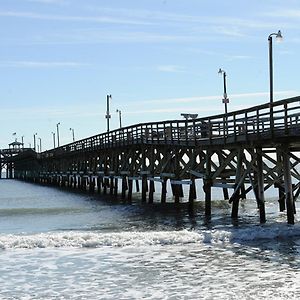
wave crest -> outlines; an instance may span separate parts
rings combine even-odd
[[[96,248],[105,246],[116,247],[162,245],[180,245],[196,243],[206,244],[227,243],[242,243],[248,241],[263,239],[269,240],[274,239],[283,239],[293,237],[300,237],[300,225],[291,226],[284,224],[272,224],[265,226],[254,226],[243,228],[232,228],[224,230],[219,229],[196,231],[182,230],[178,231],[140,232],[115,232],[111,233],[89,232],[78,232],[74,231],[50,233],[44,233],[29,235],[16,235],[12,234],[4,235],[0,235],[0,249],[12,249],[25,248],[29,249],[40,248]]]

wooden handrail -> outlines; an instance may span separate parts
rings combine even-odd
[[[103,133],[68,144],[62,146],[54,149],[43,152],[42,156],[50,153],[59,154],[69,152],[73,152],[128,145],[135,143],[145,143],[160,144],[164,143],[173,144],[183,144],[188,145],[192,140],[193,142],[207,140],[210,145],[215,138],[222,138],[226,143],[226,139],[233,136],[235,141],[237,136],[249,137],[249,135],[254,134],[258,137],[264,132],[276,132],[276,130],[283,130],[287,133],[290,126],[298,125],[298,116],[300,120],[300,96],[273,102],[273,116],[274,128],[270,128],[270,108],[269,103],[224,114],[188,120],[170,120],[158,122],[141,123]],[[288,106],[291,104],[296,104],[293,106]]]

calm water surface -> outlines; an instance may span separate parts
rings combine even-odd
[[[239,221],[233,223],[230,217],[230,207],[226,201],[217,200],[213,202],[213,219],[209,222],[203,217],[203,204],[199,204],[195,215],[189,215],[185,209],[176,210],[169,207],[143,205],[136,203],[129,205],[96,195],[81,194],[59,189],[10,180],[0,180],[0,299],[300,299],[300,225],[287,226],[285,214],[278,213],[278,204],[271,196],[266,203],[267,221],[266,225],[259,225],[258,213],[254,201],[250,199],[242,202]],[[215,199],[222,198],[216,194]]]

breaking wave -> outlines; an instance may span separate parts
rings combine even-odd
[[[6,235],[0,235],[0,249],[16,249],[25,248],[29,249],[40,248],[95,248],[107,246],[112,247],[140,246],[163,245],[179,245],[196,243],[205,244],[228,243],[241,243],[247,241],[262,239],[270,240],[279,239],[283,239],[293,237],[300,237],[300,225],[290,226],[283,224],[272,224],[261,226],[255,226],[244,228],[215,229],[209,230],[195,231],[183,230],[179,231],[129,232],[128,231],[122,232],[105,233],[95,232],[81,232],[75,231],[48,233],[43,233],[28,235],[23,234],[19,235],[10,234]]]

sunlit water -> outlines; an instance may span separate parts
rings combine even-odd
[[[213,202],[213,216],[210,222],[203,216],[203,204],[199,204],[194,215],[190,215],[186,209],[173,209],[170,204],[163,208],[159,205],[150,206],[135,202],[131,205],[102,196],[71,192],[66,190],[9,180],[0,180],[0,299],[300,299],[300,227],[297,222],[295,226],[286,225],[286,215],[278,212],[278,204],[272,197],[266,202],[267,220],[266,225],[259,225],[259,219],[255,201],[250,199],[242,202],[238,222],[232,222],[230,215],[230,207],[226,201],[217,200]]]

